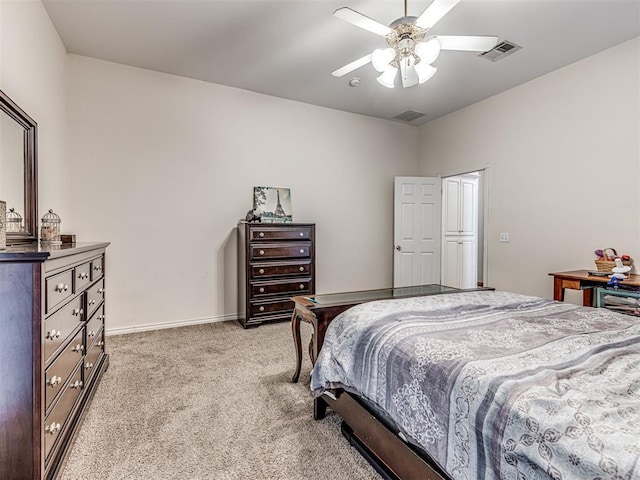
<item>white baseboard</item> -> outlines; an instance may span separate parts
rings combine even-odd
[[[124,327],[108,328],[104,331],[107,336],[114,335],[128,334],[149,331],[181,327],[197,325],[232,320],[237,320],[238,316],[237,314],[230,314],[221,316],[175,321],[152,324],[137,325]]]

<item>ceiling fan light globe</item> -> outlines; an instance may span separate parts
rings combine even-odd
[[[418,74],[419,84],[422,84],[429,80],[436,72],[437,68],[421,61],[420,63],[414,66],[415,70]]]
[[[381,75],[377,77],[377,81],[382,85],[388,88],[394,88],[395,79],[396,75],[398,69],[396,67],[389,65]]]
[[[391,48],[385,49],[377,49],[372,53],[371,58],[372,64],[375,69],[379,72],[384,72],[388,67],[390,62],[394,59],[396,55],[395,50]]]
[[[430,64],[434,62],[439,55],[441,49],[440,42],[436,38],[432,38],[425,42],[420,42],[416,45],[415,49],[415,53],[420,57],[422,63],[426,64]]]

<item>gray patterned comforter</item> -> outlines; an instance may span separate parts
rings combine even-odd
[[[311,388],[316,397],[326,389],[340,388],[357,393],[387,412],[407,439],[427,451],[454,479],[640,479],[640,322],[635,318],[611,312],[510,293],[482,291],[373,302],[356,306],[333,319],[312,374]]]

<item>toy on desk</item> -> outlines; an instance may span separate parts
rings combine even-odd
[[[625,274],[631,270],[631,266],[625,266],[622,259],[616,257],[615,261],[616,267],[612,268],[613,274],[609,276],[619,280],[623,280],[628,277]]]

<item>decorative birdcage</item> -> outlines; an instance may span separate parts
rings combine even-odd
[[[51,245],[61,245],[60,231],[61,219],[52,209],[49,209],[47,213],[42,217],[41,232],[40,239],[42,244]]]
[[[8,233],[21,233],[23,230],[23,220],[21,215],[16,212],[14,208],[10,208],[7,214],[6,224]]]

